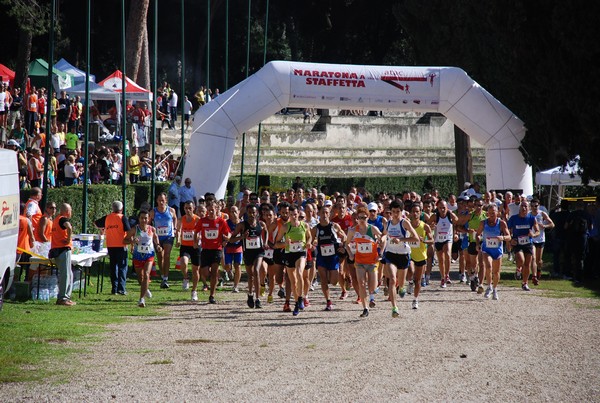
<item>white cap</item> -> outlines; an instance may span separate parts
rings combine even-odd
[[[367,208],[370,212],[371,211],[373,210],[378,211],[378,207],[377,203],[373,202],[372,202],[370,203],[369,203]]]
[[[331,200],[327,200],[324,202],[324,206],[332,206],[333,204]]]
[[[7,143],[7,146],[15,146],[20,147],[19,143],[15,140],[14,139],[10,139]]]

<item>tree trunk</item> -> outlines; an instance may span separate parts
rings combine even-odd
[[[148,32],[147,27],[145,24],[141,32],[143,39],[142,38],[141,58],[138,73],[134,80],[142,87],[147,89],[151,89],[150,76],[149,53]]]
[[[463,131],[455,125],[454,127],[455,143],[455,151],[458,193],[462,192],[463,188],[463,184],[467,181],[471,183],[473,182],[473,173],[472,156],[470,142],[470,137]]]
[[[127,22],[126,35],[126,70],[127,76],[135,80],[139,73],[141,60],[144,56],[142,51],[144,39],[143,31],[147,29],[147,17],[150,0],[131,0],[129,14]],[[146,60],[145,63],[149,63],[147,52],[145,56]],[[147,32],[145,36],[147,38]]]
[[[23,97],[25,94],[27,81],[29,70],[30,56],[31,58],[32,40],[33,36],[31,31],[20,29],[18,41],[19,40],[17,60],[14,85],[22,89],[21,94]],[[24,101],[22,105],[26,105]]]

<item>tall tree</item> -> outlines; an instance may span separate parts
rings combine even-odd
[[[48,27],[50,11],[46,1],[40,0],[30,0],[26,2],[15,0],[0,0],[0,3],[8,6],[7,14],[17,22],[18,30],[18,50],[15,74],[15,85],[25,89],[29,70],[29,66],[31,55],[33,37],[43,35],[48,32]]]
[[[128,76],[144,88],[150,88],[149,60],[148,45],[147,19],[150,0],[131,0],[128,18],[126,27],[126,67]]]

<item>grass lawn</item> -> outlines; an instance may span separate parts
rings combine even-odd
[[[129,279],[127,284],[128,296],[110,295],[110,281],[108,276],[103,277],[103,294],[96,294],[97,272],[92,271],[92,285],[88,287],[87,297],[78,298],[78,293],[73,293],[78,304],[73,307],[56,306],[52,301],[48,303],[36,301],[16,302],[5,301],[4,308],[0,313],[0,366],[0,382],[37,381],[53,376],[53,380],[59,382],[68,379],[76,370],[77,352],[82,350],[101,339],[103,333],[108,331],[106,325],[131,320],[141,316],[160,315],[162,307],[169,304],[189,300],[190,292],[181,290],[181,273],[174,270],[179,251],[175,247],[172,252],[171,289],[167,292],[159,291],[160,279],[155,277],[150,287],[154,295],[144,310],[135,306],[139,296],[139,287],[135,279]],[[542,296],[562,298],[567,297],[592,298],[600,299],[600,286],[598,282],[584,286],[579,286],[570,281],[551,279],[548,271],[544,271],[544,275],[537,289],[549,291]],[[514,279],[514,264],[505,259],[501,276],[501,286],[520,287],[521,282]],[[199,292],[200,301],[208,299],[208,292]]]

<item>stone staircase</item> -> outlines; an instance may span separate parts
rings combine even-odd
[[[339,177],[410,176],[456,174],[453,124],[443,116],[417,113],[403,113],[383,117],[361,116],[332,116],[313,119],[311,123],[305,123],[302,114],[275,115],[262,122],[259,173],[263,175]],[[255,173],[258,127],[254,127],[246,133],[244,170],[246,175]],[[485,148],[472,141],[473,168],[475,174],[485,174]],[[241,165],[241,137],[237,140],[231,174],[239,176]]]

